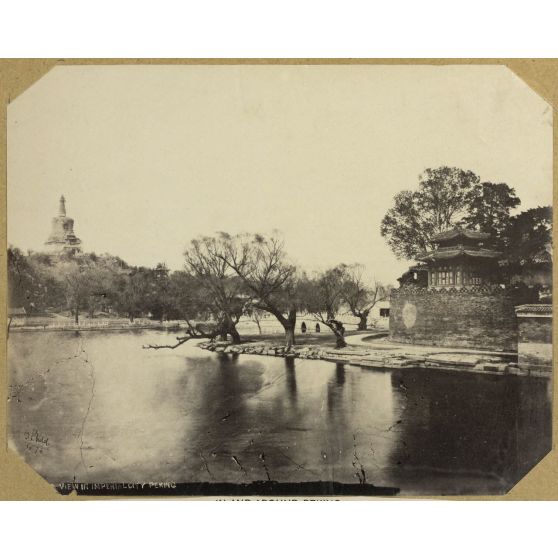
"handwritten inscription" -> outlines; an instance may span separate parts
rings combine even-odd
[[[34,430],[24,432],[25,448],[27,452],[34,454],[40,454],[49,449],[49,441],[48,437],[41,433],[36,429],[32,429]]]

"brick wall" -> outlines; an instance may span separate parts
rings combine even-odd
[[[528,305],[518,306],[516,310],[518,322],[519,337],[518,352],[518,361],[520,365],[529,369],[531,374],[535,373],[539,375],[543,375],[550,376],[552,368],[552,306],[548,304],[539,304],[535,305]]]
[[[394,341],[426,345],[473,348],[498,351],[516,351],[518,330],[512,295],[496,285],[443,290],[404,288],[391,290],[390,337]]]
[[[519,332],[519,342],[535,342],[551,344],[552,342],[552,320],[551,316],[518,316]]]

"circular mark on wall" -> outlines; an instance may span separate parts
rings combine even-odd
[[[417,316],[417,311],[416,306],[412,303],[406,302],[403,307],[402,314],[403,322],[406,328],[409,329],[415,325]]]

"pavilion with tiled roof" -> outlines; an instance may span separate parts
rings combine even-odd
[[[439,233],[431,239],[436,248],[417,258],[426,265],[428,270],[428,288],[459,288],[464,286],[490,284],[497,283],[498,271],[498,261],[502,254],[491,248],[491,236],[486,233],[456,227],[450,230]]]

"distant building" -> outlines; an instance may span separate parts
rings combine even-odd
[[[411,266],[408,271],[402,274],[403,275],[397,279],[401,287],[402,286],[428,287],[428,270],[426,265],[420,264],[416,264],[418,265]]]
[[[386,329],[389,327],[390,305],[390,300],[382,300],[377,303],[373,308],[371,312],[371,323],[380,328]]]
[[[534,219],[517,220],[512,230],[509,253],[501,263],[510,279],[512,285],[516,284],[523,285],[536,291],[540,294],[540,301],[550,302],[552,291],[552,212],[551,208],[540,208],[528,210],[524,214],[533,213]],[[531,303],[531,300],[524,303]]]
[[[8,317],[19,318],[24,318],[28,315],[24,307],[17,307],[15,308],[9,308],[8,311]]]
[[[49,237],[45,244],[48,251],[59,254],[64,252],[74,253],[80,251],[81,240],[74,234],[74,220],[66,215],[65,199],[62,195],[59,201],[58,215],[52,219],[52,229]]]
[[[9,322],[12,326],[16,326],[25,325],[26,320],[27,316],[27,313],[24,307],[17,307],[15,308],[8,308],[8,314]]]
[[[522,285],[537,292],[538,301],[543,302],[551,302],[552,298],[552,270],[553,266],[552,257],[552,247],[549,243],[541,247],[533,247],[528,260],[519,262],[519,266],[516,266],[511,278],[511,285]]]

